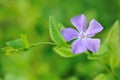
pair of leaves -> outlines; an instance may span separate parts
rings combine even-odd
[[[11,41],[6,42],[7,47],[3,47],[2,50],[7,54],[5,55],[9,55],[14,52],[25,50],[29,49],[30,45],[29,41],[28,40],[26,35],[22,34],[21,35],[21,39],[18,39]]]
[[[57,21],[51,16],[49,18],[49,29],[51,38],[57,45],[58,46],[54,47],[54,51],[63,57],[72,57],[77,55],[72,54],[71,48],[67,46],[66,42],[63,38],[60,31],[61,31],[61,29],[65,28],[62,24]]]
[[[53,50],[61,56],[64,57],[72,57],[80,55],[78,54],[73,54],[71,48],[66,42],[62,36],[61,32],[61,28],[62,29],[66,27],[57,21],[51,16],[49,18],[49,28],[51,39],[58,45],[54,47]]]

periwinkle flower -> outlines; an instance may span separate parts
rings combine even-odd
[[[72,44],[72,52],[76,54],[84,52],[88,51],[87,50],[87,49],[94,53],[97,52],[98,48],[99,50],[100,43],[100,39],[92,39],[91,37],[95,36],[95,34],[101,31],[102,31],[103,28],[101,24],[96,21],[95,19],[91,20],[90,24],[89,25],[88,29],[86,29],[86,25],[87,23],[86,18],[82,13],[81,15],[73,17],[71,20],[71,22],[76,28],[77,29],[67,28],[66,28],[61,31],[62,35],[67,42],[72,41],[70,40],[76,39]]]

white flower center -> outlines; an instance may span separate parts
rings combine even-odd
[[[79,39],[83,39],[87,38],[86,34],[82,32],[78,34],[78,37]]]

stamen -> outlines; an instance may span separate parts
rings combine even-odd
[[[85,33],[81,32],[78,36],[79,39],[85,39],[86,37]]]

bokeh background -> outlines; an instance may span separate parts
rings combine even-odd
[[[59,21],[67,27],[73,27],[71,23],[70,24],[70,19],[74,16],[81,14],[85,14],[87,18],[88,22],[92,19],[94,18],[100,22],[103,25],[104,29],[102,32],[97,35],[97,37],[101,38],[103,42],[109,30],[110,29],[115,20],[120,19],[120,0],[0,0],[0,48],[5,46],[5,42],[19,38],[21,33],[23,33],[27,34],[30,42],[33,43],[41,42],[46,41],[51,41],[49,33],[49,16],[52,15]],[[0,49],[0,80],[92,80],[100,73],[105,72],[105,71],[101,65],[95,61],[91,61],[87,59],[85,54],[82,54],[79,56],[71,58],[66,58],[62,57],[53,51],[52,46],[46,45],[38,46],[31,49],[25,52],[11,55],[7,57]]]

